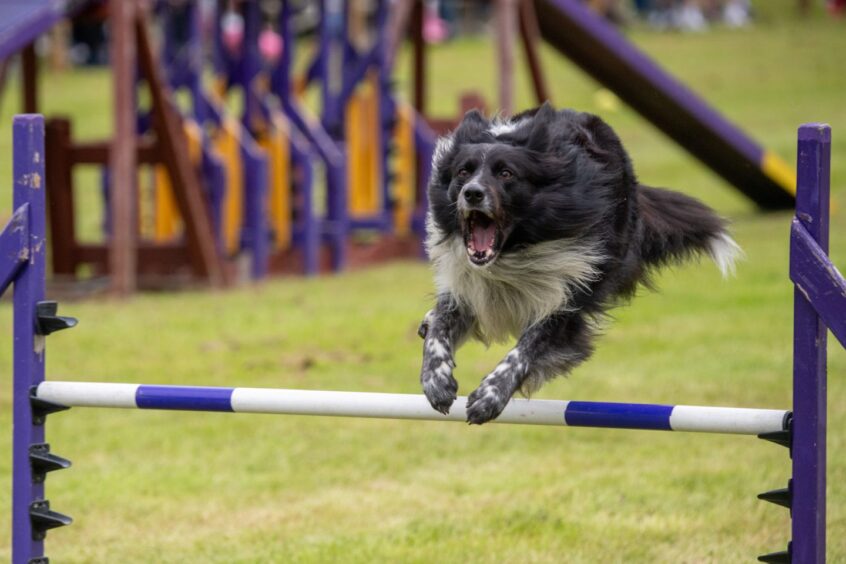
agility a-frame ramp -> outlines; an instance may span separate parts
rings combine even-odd
[[[465,398],[459,398],[447,417],[431,409],[423,396],[402,394],[150,385],[116,383],[45,381],[45,356],[47,335],[76,325],[75,319],[58,316],[56,302],[45,301],[45,174],[43,117],[35,115],[18,116],[14,123],[14,210],[12,219],[0,235],[0,293],[14,282],[13,490],[12,555],[14,564],[46,564],[44,541],[48,530],[70,524],[71,518],[52,509],[44,493],[47,474],[70,466],[70,461],[51,452],[45,436],[47,420],[59,425],[62,416],[50,415],[74,407],[97,407],[390,418],[464,421]],[[792,540],[784,550],[759,557],[764,562],[821,563],[825,561],[826,419],[826,346],[827,328],[846,346],[846,282],[828,258],[830,129],[822,124],[808,124],[799,129],[798,199],[791,234],[790,277],[795,285],[793,399],[793,411],[786,410],[548,400],[512,400],[496,422],[507,423],[725,433],[755,435],[789,448],[792,461],[792,478],[786,487],[762,493],[759,498],[791,508]]]
[[[613,92],[691,154],[713,170],[763,209],[785,209],[793,207],[795,195],[794,171],[775,154],[763,148],[684,85],[665,71],[629,41],[610,24],[591,11],[580,0],[534,0],[539,30],[544,39],[588,74]]]

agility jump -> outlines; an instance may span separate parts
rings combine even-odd
[[[70,467],[70,461],[51,453],[44,436],[48,415],[74,407],[102,407],[442,420],[464,420],[465,398],[459,398],[449,416],[434,412],[423,395],[142,385],[118,383],[45,382],[46,335],[76,325],[75,319],[58,316],[56,302],[44,301],[45,277],[44,123],[40,115],[24,115],[14,118],[14,215],[0,236],[0,293],[14,282],[14,326],[13,563],[45,564],[44,540],[49,529],[71,524],[72,518],[52,510],[43,487],[48,472]],[[785,550],[758,557],[763,562],[825,562],[826,330],[830,328],[842,345],[846,345],[846,281],[827,258],[829,191],[830,128],[819,123],[800,127],[797,207],[791,234],[790,276],[795,285],[793,411],[781,410],[541,400],[512,400],[497,421],[503,423],[667,430],[755,435],[790,448],[793,475],[788,487],[760,494],[759,498],[791,508],[792,540]]]

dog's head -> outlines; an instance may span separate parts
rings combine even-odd
[[[488,120],[477,111],[470,111],[452,134],[440,140],[435,152],[429,195],[431,219],[441,238],[461,237],[466,247],[468,260],[476,267],[491,265],[500,254],[548,240],[579,237],[606,221],[615,201],[624,200],[635,179],[628,160],[613,132],[597,117],[568,111],[556,112],[549,104],[519,115],[506,122]]]

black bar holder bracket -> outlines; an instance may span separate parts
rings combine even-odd
[[[38,483],[44,482],[47,473],[58,470],[67,469],[72,465],[71,461],[50,452],[50,447],[48,443],[38,443],[30,445],[29,455],[32,471],[32,478],[33,482]]]
[[[33,386],[30,390],[30,402],[32,413],[33,425],[43,425],[46,420],[46,416],[50,414],[71,409],[65,405],[42,399],[37,397],[37,387]]]
[[[758,557],[758,561],[773,564],[790,564],[792,561],[792,548],[789,542],[787,550],[762,555]]]
[[[36,303],[37,333],[40,335],[45,336],[61,330],[73,328],[78,324],[78,319],[71,317],[57,316],[58,304],[56,301],[41,301]]]
[[[792,480],[789,480],[787,487],[773,490],[762,493],[757,496],[760,499],[790,509],[792,506]]]
[[[70,525],[73,521],[71,517],[51,510],[50,505],[48,500],[39,500],[33,502],[30,506],[29,513],[32,526],[32,532],[33,540],[43,540],[46,536],[48,530],[64,526]]]

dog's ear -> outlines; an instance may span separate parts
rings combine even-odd
[[[550,138],[549,129],[549,125],[555,118],[555,110],[549,102],[545,102],[537,111],[532,118],[532,127],[527,142],[527,148],[533,151],[544,152],[548,149]]]
[[[603,146],[609,137],[607,133],[610,129],[598,116],[587,114],[582,114],[580,121],[575,127],[573,141],[577,144],[585,148],[593,157],[598,159],[603,162],[608,160],[609,153]]]
[[[479,143],[487,140],[486,137],[491,137],[487,131],[490,127],[490,123],[482,114],[479,110],[473,109],[466,113],[454,134],[454,138],[457,143]]]

